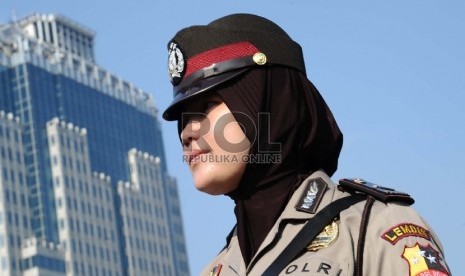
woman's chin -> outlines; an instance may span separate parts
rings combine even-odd
[[[222,190],[223,187],[217,183],[213,183],[213,181],[204,179],[194,179],[195,188],[200,191],[207,194],[214,195],[220,195],[225,193]]]
[[[215,179],[214,175],[207,175],[203,177],[198,175],[194,177],[194,184],[196,189],[207,194],[212,195],[221,195],[229,193],[237,187],[236,183],[232,183],[231,179],[226,179],[222,177]]]
[[[238,162],[198,162],[191,165],[190,170],[192,174],[195,186],[198,190],[211,195],[217,195],[226,194],[236,189],[238,186],[246,166],[246,163]]]

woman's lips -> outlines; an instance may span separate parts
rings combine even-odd
[[[189,152],[187,152],[183,155],[187,156],[187,160],[189,167],[193,163],[200,159],[200,156],[209,152],[208,150],[193,150]]]

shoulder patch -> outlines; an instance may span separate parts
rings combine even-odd
[[[348,179],[344,178],[339,181],[338,190],[345,191],[355,193],[362,193],[373,196],[375,198],[385,203],[390,202],[402,202],[406,203],[410,205],[414,203],[414,200],[409,194],[385,187],[371,183],[359,178]]]
[[[410,275],[421,276],[425,275],[426,276],[432,275],[436,276],[449,276],[449,273],[441,263],[442,259],[438,252],[430,244],[422,245],[417,243],[412,247],[405,246],[402,256],[408,263],[409,267]]]
[[[382,238],[394,245],[400,240],[406,237],[413,236],[423,238],[427,240],[431,240],[430,232],[423,227],[410,223],[402,223],[392,227],[382,234],[381,238]]]

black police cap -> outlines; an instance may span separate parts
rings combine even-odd
[[[187,100],[209,91],[216,86],[236,77],[253,67],[279,65],[291,67],[300,71],[305,75],[306,73],[302,50],[299,44],[292,40],[282,28],[266,18],[250,14],[233,14],[218,19],[206,25],[188,27],[178,32],[168,44],[169,57],[168,62],[169,75],[173,86],[173,101],[163,114],[165,120],[175,120],[179,119],[182,106]]]

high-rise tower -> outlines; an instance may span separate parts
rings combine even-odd
[[[60,15],[34,14],[23,19],[0,26],[0,217],[0,274],[25,275],[189,275],[176,181],[167,174],[160,124],[157,118],[157,110],[149,94],[105,70],[96,64],[93,50],[94,32]]]

